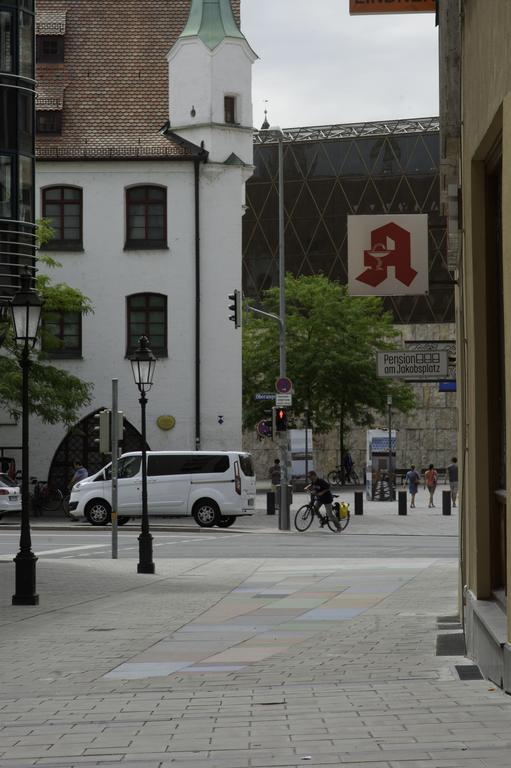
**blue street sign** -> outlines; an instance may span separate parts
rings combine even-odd
[[[441,392],[456,392],[456,380],[448,380],[440,382],[439,381],[438,391]]]
[[[255,401],[259,401],[274,400],[276,396],[275,393],[267,392],[259,392],[261,393],[257,393],[253,396]]]

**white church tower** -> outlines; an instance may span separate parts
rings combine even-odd
[[[236,23],[229,0],[192,0],[189,18],[183,31],[169,53],[170,119],[171,129],[197,146],[203,142],[212,162],[224,163],[233,153],[246,165],[252,165],[253,130],[251,94],[251,75],[252,65],[257,58]]]
[[[242,256],[242,221],[245,199],[245,184],[253,171],[253,132],[251,90],[251,71],[256,55],[237,26],[229,0],[192,0],[188,23],[168,54],[170,99],[170,132],[205,150],[207,161],[197,165],[197,187],[200,242],[200,253],[196,258],[196,320],[197,324],[196,355],[198,362],[196,385],[197,408],[200,413],[200,433],[196,437],[196,448],[241,448],[241,330],[229,321],[228,296],[241,288]]]

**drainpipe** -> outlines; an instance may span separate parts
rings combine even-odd
[[[201,313],[200,309],[201,295],[201,259],[200,236],[200,163],[206,163],[208,159],[208,153],[204,146],[204,142],[201,142],[200,151],[194,157],[194,196],[195,218],[195,450],[200,450],[201,444],[201,334],[200,329]]]
[[[201,347],[200,322],[201,317],[200,306],[200,197],[199,191],[200,187],[200,166],[201,158],[199,155],[194,161],[194,177],[195,217],[195,450],[200,450],[201,436],[201,394],[200,381]]]

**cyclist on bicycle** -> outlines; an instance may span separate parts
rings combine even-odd
[[[341,531],[341,525],[332,508],[333,497],[331,492],[330,485],[327,481],[319,477],[315,471],[309,471],[308,476],[310,484],[304,488],[315,496],[315,508],[318,513],[321,506],[325,506],[326,515],[335,525],[338,531]]]
[[[83,465],[81,461],[76,458],[73,462],[73,470],[74,474],[68,485],[69,490],[71,490],[75,484],[89,476],[88,475],[88,471]]]

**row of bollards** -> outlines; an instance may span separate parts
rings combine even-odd
[[[442,516],[451,516],[451,492],[448,490],[442,490]],[[407,515],[407,491],[398,491],[398,515]]]
[[[407,516],[407,492],[403,490],[397,492],[398,510],[398,516]],[[449,490],[444,490],[442,493],[442,516],[451,516],[451,494]],[[278,500],[275,493],[271,491],[267,493],[267,515],[275,515],[278,504]],[[364,495],[363,491],[354,491],[354,515],[363,515],[363,501]]]

